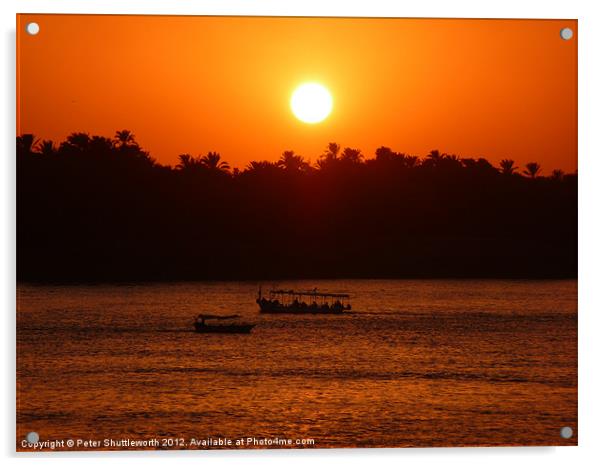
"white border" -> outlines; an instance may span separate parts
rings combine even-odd
[[[0,218],[2,222],[0,233],[1,294],[4,305],[2,309],[4,340],[1,346],[3,355],[1,393],[4,407],[0,433],[3,454],[10,464],[17,461],[14,451],[15,315],[14,245],[15,241],[15,177],[14,148],[15,126],[15,13],[80,13],[181,14],[336,16],[467,17],[540,18],[579,18],[579,179],[579,447],[547,448],[523,448],[356,450],[194,452],[137,452],[84,454],[76,453],[49,454],[42,457],[52,465],[73,461],[100,464],[108,459],[143,464],[175,461],[188,463],[215,462],[266,464],[304,464],[310,461],[319,465],[336,463],[361,464],[369,461],[379,464],[397,464],[404,462],[427,464],[490,464],[495,465],[545,463],[549,465],[594,464],[602,455],[597,447],[601,431],[600,371],[602,306],[600,277],[602,229],[599,201],[602,197],[602,159],[600,135],[602,124],[602,49],[602,20],[599,0],[530,1],[526,0],[416,0],[412,2],[376,0],[264,0],[171,0],[2,0],[0,4],[3,44],[1,74],[4,107],[0,113],[3,146],[0,188]],[[20,464],[31,464],[40,456],[20,455]]]

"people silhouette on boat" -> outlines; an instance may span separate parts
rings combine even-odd
[[[258,303],[261,312],[274,313],[341,313],[345,310],[351,309],[351,305],[344,301],[350,297],[346,294],[324,293],[318,293],[316,287],[311,291],[277,290],[270,290],[268,299],[262,295],[260,287],[256,301]],[[304,298],[311,299],[311,304],[308,304]]]

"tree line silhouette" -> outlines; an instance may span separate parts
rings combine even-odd
[[[26,133],[17,137],[17,274],[20,281],[106,281],[129,280],[437,277],[503,277],[516,278],[577,277],[577,175],[555,170],[551,176],[541,176],[541,165],[532,161],[521,170],[511,159],[504,159],[497,168],[483,158],[463,158],[433,150],[423,158],[380,147],[372,158],[366,158],[361,150],[330,143],[314,164],[292,150],[284,151],[278,161],[252,161],[243,169],[232,168],[216,151],[200,156],[181,154],[175,167],[160,164],[137,143],[132,132],[123,129],[110,138],[74,132],[58,145]]]

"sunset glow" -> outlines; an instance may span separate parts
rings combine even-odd
[[[303,122],[312,124],[321,122],[331,113],[332,107],[332,97],[327,89],[323,86],[317,83],[306,83],[296,88],[291,98],[291,108],[295,116]]]
[[[81,22],[77,15],[27,15],[18,16],[18,134],[32,133],[39,138],[60,141],[74,131],[108,135],[125,128],[133,131],[139,143],[161,163],[175,165],[181,153],[203,154],[215,150],[234,167],[244,168],[251,160],[277,160],[286,148],[315,161],[330,141],[361,149],[369,159],[380,145],[424,158],[432,149],[465,157],[485,157],[495,164],[508,157],[520,166],[538,159],[545,174],[556,168],[572,173],[577,169],[576,73],[578,33],[576,20],[470,20],[442,19],[179,17],[98,15]],[[297,86],[310,82],[321,83],[333,94],[334,113],[317,124],[301,124],[291,111],[291,96]],[[40,33],[32,37],[25,32],[25,24],[34,21],[40,23]],[[563,40],[558,31],[570,26],[576,33],[570,41]]]

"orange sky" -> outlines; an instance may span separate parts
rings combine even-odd
[[[234,166],[243,168],[250,160],[276,160],[287,148],[315,161],[330,141],[361,149],[370,158],[381,144],[414,155],[425,155],[431,148],[470,157],[484,156],[494,163],[510,157],[521,165],[532,160],[541,163],[545,174],[557,167],[571,173],[577,169],[577,40],[563,41],[558,32],[565,26],[577,31],[576,20],[472,20],[135,16],[19,15],[17,21],[18,133],[34,133],[37,137],[59,141],[75,131],[112,136],[117,129],[132,129],[139,143],[162,163],[175,165],[178,153],[203,154],[213,149]],[[334,100],[333,113],[323,122],[312,126],[297,120],[290,111],[289,100],[294,87],[306,81],[318,81],[330,89]],[[40,33],[34,37],[25,34],[25,25],[32,20],[40,23]]]

